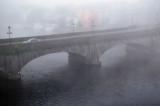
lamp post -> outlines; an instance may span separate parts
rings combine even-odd
[[[10,25],[9,27],[8,25],[8,32],[7,33],[9,36],[10,48],[10,53],[11,51],[11,39],[10,35],[12,34],[11,29]]]
[[[10,35],[12,34],[10,25],[8,28],[8,32],[6,33],[9,35],[10,47],[11,45],[11,39]]]
[[[132,26],[134,24],[134,20],[133,13],[131,18],[133,19],[131,19],[132,23]]]
[[[156,22],[158,25],[159,21],[159,14],[156,14]]]
[[[95,26],[94,19],[91,19],[91,24],[93,35],[94,33],[94,28]]]
[[[74,27],[75,23],[74,25],[74,19],[72,19],[71,24],[73,28],[73,33],[74,31]]]
[[[12,51],[11,46],[11,39],[10,35],[12,34],[11,29],[10,25],[9,27],[8,25],[8,30],[7,34],[9,35],[10,49],[10,54],[12,53],[11,49]],[[12,64],[12,59],[10,57],[10,61],[11,63],[9,64]],[[12,65],[10,68],[11,72],[12,70]]]

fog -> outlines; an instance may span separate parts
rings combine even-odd
[[[160,24],[160,0],[0,0],[0,39],[8,38],[8,26],[11,26],[11,38],[35,36],[43,35],[44,38],[37,37],[35,41],[28,38],[26,39],[20,39],[0,40],[0,92],[1,96],[0,103],[1,106],[81,106],[160,106],[159,97],[160,99],[160,76],[159,67],[160,58],[159,27],[141,30],[133,29],[129,26],[152,26]],[[99,31],[95,32],[75,33],[74,32],[92,31],[94,27],[94,30],[114,29],[116,30]],[[6,80],[2,77],[11,77],[11,80]],[[58,34],[54,36],[47,36],[44,35]],[[68,34],[58,35],[59,33],[70,33]]]
[[[74,24],[75,31],[87,31],[91,30],[91,26],[92,19],[94,22],[94,26],[96,30],[123,27],[134,25],[154,25],[160,22],[159,16],[160,9],[159,5],[160,1],[158,0],[93,0],[38,0],[0,0],[0,11],[1,15],[0,20],[0,39],[4,38],[8,38],[7,32],[8,30],[7,28],[10,24],[12,33],[11,37],[19,37],[28,36],[45,35],[59,33],[63,33],[72,32],[73,24]]]

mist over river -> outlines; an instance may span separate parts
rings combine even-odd
[[[134,45],[119,45],[107,51],[102,55],[101,60],[101,67],[90,67],[82,65],[78,65],[72,66],[68,63],[68,53],[56,53],[43,56],[32,61],[23,67],[21,71],[22,77],[21,81],[8,81],[1,79],[0,82],[0,102],[1,106],[160,106],[160,58],[160,54],[152,51],[148,48],[140,46]]]

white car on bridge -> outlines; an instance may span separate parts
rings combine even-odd
[[[23,41],[23,43],[25,43],[36,42],[41,41],[41,39],[33,38],[29,39],[27,41]]]

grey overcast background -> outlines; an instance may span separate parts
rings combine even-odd
[[[160,0],[0,0],[0,39],[7,38],[8,38],[7,32],[7,28],[9,25],[13,28],[11,29],[13,33],[10,37],[34,36],[39,35],[46,35],[50,34],[59,33],[71,32],[72,27],[71,24],[70,20],[72,19],[79,20],[79,14],[85,18],[92,12],[94,11],[96,18],[97,16],[96,20],[98,24],[96,25],[96,29],[107,29],[112,28],[123,27],[132,25],[132,21],[133,19],[133,24],[138,25],[146,25],[155,24],[160,21]],[[91,30],[88,26],[87,28],[81,26],[75,25],[75,30],[78,31],[83,31],[83,29]],[[75,24],[79,22],[80,21],[75,21]]]

